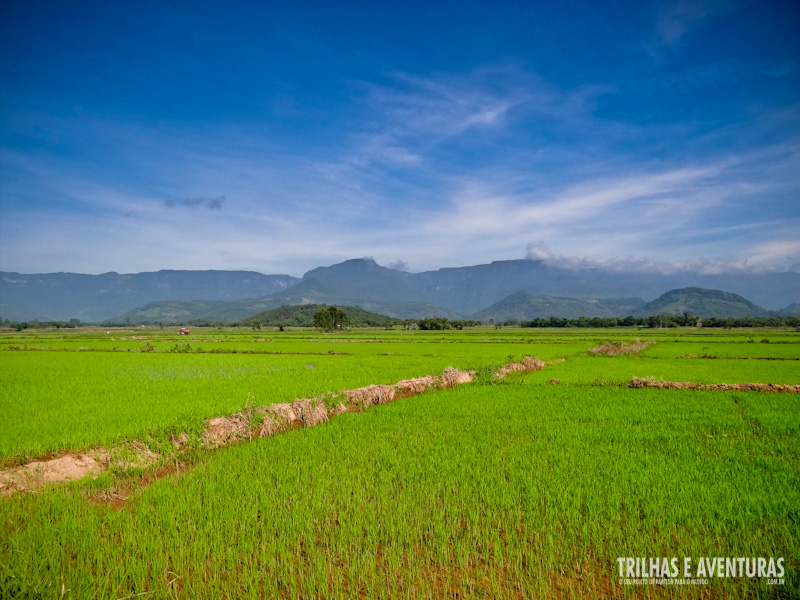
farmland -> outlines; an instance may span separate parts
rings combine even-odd
[[[796,394],[765,392],[633,389],[627,385],[634,376],[684,382],[800,384],[800,334],[791,331],[625,330],[532,330],[507,328],[436,332],[370,329],[330,335],[312,331],[193,330],[191,338],[156,329],[19,332],[0,335],[0,406],[5,417],[0,436],[0,458],[7,468],[50,453],[84,450],[138,440],[163,454],[163,463],[126,472],[107,471],[95,478],[1,498],[0,595],[49,598],[285,598],[796,597],[800,585],[796,560],[800,553],[800,410]],[[475,382],[336,417],[326,423],[208,451],[198,446],[186,455],[165,455],[168,439],[185,431],[198,439],[206,420],[245,409],[442,372],[447,367],[476,371]],[[783,585],[769,585],[766,577],[710,577],[701,585],[634,585],[619,582],[619,557],[691,557],[784,557]],[[594,355],[585,351],[609,341],[630,342],[637,338],[656,341],[636,354]],[[550,363],[543,370],[493,378],[495,368],[532,355]],[[164,471],[171,460],[180,468]]]

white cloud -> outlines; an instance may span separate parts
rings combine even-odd
[[[699,273],[705,275],[713,275],[725,273],[757,273],[781,271],[787,270],[787,266],[770,264],[760,264],[756,261],[741,260],[733,258],[711,260],[703,258],[674,262],[660,261],[647,258],[628,257],[624,258],[593,256],[556,256],[551,254],[547,257],[538,258],[537,254],[531,255],[530,250],[525,257],[530,260],[541,260],[551,266],[573,270],[590,269],[599,269],[615,272],[672,274],[677,273]],[[784,253],[776,253],[773,258],[784,259],[788,256]]]
[[[389,264],[389,268],[402,271],[410,271],[409,264],[401,260],[396,261]]]
[[[534,244],[529,244],[527,248],[526,257],[528,260],[541,261],[551,261],[555,256],[548,250],[546,245],[542,242],[538,242]]]

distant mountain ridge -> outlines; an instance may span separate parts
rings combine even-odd
[[[29,275],[10,272],[0,272],[0,317],[15,320],[64,320],[75,318],[85,321],[99,321],[111,318],[155,301],[186,301],[190,300],[221,301],[265,296],[294,286],[300,279],[286,275],[267,275],[250,271],[163,271],[132,274],[107,273],[99,275],[88,275],[68,273],[38,274]]]
[[[792,305],[800,300],[800,272],[707,275],[695,273],[664,275],[656,273],[621,273],[599,269],[566,269],[531,260],[496,261],[489,264],[414,273],[383,267],[371,259],[352,259],[338,264],[312,269],[301,278],[242,271],[164,271],[126,275],[111,273],[96,276],[71,274],[27,275],[0,272],[0,317],[15,320],[45,320],[78,318],[84,321],[100,321],[125,317],[131,322],[194,318],[239,320],[278,306],[301,304],[358,305],[366,310],[399,318],[444,317],[454,319],[486,313],[490,306],[520,315],[540,315],[537,310],[553,300],[531,300],[532,296],[558,299],[562,314],[573,314],[582,303],[591,315],[602,316],[627,311],[614,303],[627,301],[632,313],[638,308],[630,299],[652,299],[671,290],[692,287],[721,290],[747,297],[750,302],[776,310],[793,310]],[[512,308],[514,304],[527,303],[528,309]],[[213,304],[222,301],[235,303],[227,306]]]
[[[609,299],[600,300],[596,299],[570,298],[538,295],[534,295],[527,292],[517,292],[481,311],[470,315],[470,319],[485,321],[491,319],[502,322],[509,321],[521,321],[552,317],[576,319],[582,317],[626,317],[643,306],[645,302],[639,298]]]
[[[407,273],[390,268],[379,266],[373,259],[351,259],[338,264],[326,267],[319,267],[309,271],[303,275],[302,281],[317,280],[332,293],[340,297],[377,302],[387,301],[428,302],[432,299],[411,285]]]
[[[800,316],[800,303],[792,303],[791,305],[787,306],[782,309],[774,311],[770,311],[776,316]]]

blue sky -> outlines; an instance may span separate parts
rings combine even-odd
[[[163,269],[239,269],[298,275],[311,268],[363,256],[413,272],[528,257],[570,267],[602,265],[613,269],[731,271],[800,270],[800,7],[796,1],[560,2],[240,2],[229,8],[213,2],[8,2],[0,10],[0,270],[24,272],[136,272]]]

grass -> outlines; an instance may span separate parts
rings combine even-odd
[[[147,439],[150,432],[167,432],[175,429],[196,427],[204,418],[233,413],[249,403],[267,405],[373,383],[393,383],[406,377],[441,372],[448,364],[449,358],[425,357],[326,356],[188,355],[92,353],[15,353],[3,355],[0,407],[4,415],[4,426],[0,435],[0,455],[39,454],[64,448],[74,449],[132,438]]]
[[[699,360],[655,358],[644,356],[587,356],[578,357],[556,364],[549,368],[526,376],[526,380],[536,382],[557,378],[566,383],[591,383],[617,385],[625,385],[634,377],[646,377],[674,381],[690,381],[698,383],[773,383],[800,384],[800,367],[796,361],[747,361],[730,359],[710,360]]]
[[[381,329],[369,336],[357,332],[346,338],[307,337],[308,332],[292,333],[262,342],[242,341],[237,332],[226,337],[212,329],[208,338],[192,340],[190,352],[173,352],[176,343],[155,329],[151,338],[135,340],[136,351],[114,351],[100,334],[51,333],[41,336],[9,336],[15,341],[4,346],[28,349],[0,351],[0,409],[4,416],[4,426],[0,433],[0,457],[12,460],[64,449],[74,450],[134,438],[142,439],[202,427],[202,420],[242,410],[246,402],[267,405],[376,383],[389,384],[405,378],[441,373],[446,366],[476,369],[536,354],[546,359],[567,353],[580,354],[585,344],[530,343],[526,340],[482,336],[427,336],[378,339]],[[58,350],[68,343],[87,351]],[[179,350],[188,342],[180,341]]]
[[[302,597],[306,598],[395,597],[541,597],[551,594],[556,579],[572,590],[629,594],[614,579],[617,556],[785,556],[790,587],[799,585],[795,563],[800,543],[790,516],[800,507],[798,416],[791,399],[773,394],[766,405],[747,397],[746,417],[733,397],[713,393],[532,386],[469,386],[402,401],[361,414],[343,416],[326,425],[222,450],[179,479],[167,479],[141,491],[123,511],[112,511],[86,502],[91,489],[77,487],[41,496],[20,496],[7,501],[3,511],[7,544],[2,550],[8,586],[36,584],[41,597],[59,597],[61,577],[74,597],[121,597],[149,591],[159,597]],[[768,596],[780,591],[755,580],[711,580],[711,592]],[[691,595],[691,588],[677,589],[678,595]]]

